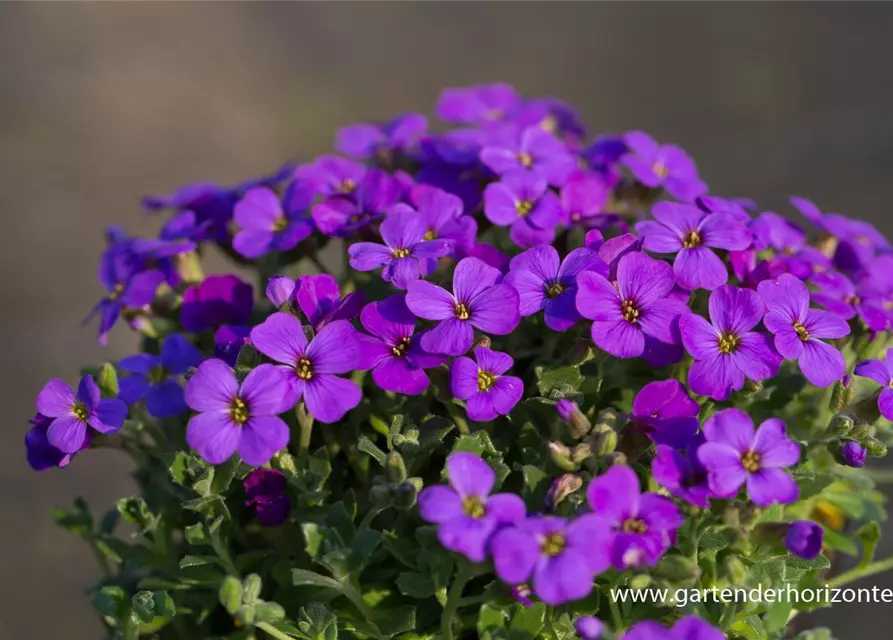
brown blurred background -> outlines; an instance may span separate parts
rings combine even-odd
[[[77,326],[101,292],[94,276],[105,224],[120,223],[133,233],[152,233],[158,222],[140,212],[137,198],[199,178],[235,182],[265,171],[291,156],[308,158],[329,149],[337,126],[411,110],[429,112],[442,86],[497,80],[512,82],[527,95],[553,94],[576,104],[594,132],[641,128],[690,150],[716,194],[754,197],[765,207],[787,212],[787,194],[806,194],[826,208],[869,219],[886,232],[893,232],[888,206],[893,192],[893,4],[414,3],[218,4],[3,4],[0,8],[0,218],[3,224],[2,404],[7,422],[2,433],[0,639],[98,639],[101,631],[81,590],[96,574],[87,549],[51,523],[50,510],[84,494],[99,512],[130,489],[125,462],[102,451],[82,456],[65,472],[32,473],[25,464],[22,440],[38,389],[49,376],[75,377],[79,364],[125,355],[135,342],[123,329],[115,332],[107,353],[94,344],[94,329]],[[891,605],[852,604],[822,616],[843,640],[890,638]],[[893,585],[889,575],[868,584]],[[893,553],[889,538],[880,553]]]

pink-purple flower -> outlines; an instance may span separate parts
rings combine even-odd
[[[689,395],[684,386],[678,380],[671,379],[660,381],[654,381],[645,385],[635,397],[632,407],[632,417],[639,423],[645,425],[647,434],[655,443],[680,448],[689,443],[699,428],[698,414],[700,407]]]
[[[128,412],[127,405],[119,399],[103,399],[99,388],[92,376],[87,375],[81,378],[76,392],[62,379],[52,379],[47,382],[37,397],[37,409],[40,414],[50,420],[46,433],[47,443],[65,454],[74,454],[85,447],[91,435],[90,430],[103,434],[113,433],[121,429]]]
[[[885,358],[880,360],[869,360],[858,363],[854,370],[854,375],[871,379],[882,386],[878,399],[878,408],[881,414],[888,420],[893,421],[893,349],[887,349]]]
[[[663,188],[672,196],[680,201],[689,202],[707,192],[707,186],[699,177],[695,163],[684,150],[673,144],[660,145],[651,137],[640,131],[632,131],[623,136],[628,151],[620,160],[633,174],[638,181],[651,188]]]
[[[273,251],[287,251],[293,248],[302,240],[310,235],[315,227],[307,212],[312,200],[312,194],[302,202],[296,201],[292,204],[293,208],[285,210],[277,195],[270,188],[258,187],[248,191],[234,207],[234,220],[239,229],[233,239],[233,249],[249,259],[259,258]]]
[[[708,481],[708,473],[697,457],[697,452],[700,446],[704,441],[703,436],[699,435],[693,437],[688,444],[681,448],[674,448],[668,445],[658,444],[656,448],[656,454],[652,462],[651,469],[654,480],[669,491],[673,495],[689,503],[701,508],[707,508],[709,504],[708,500],[712,494]]]
[[[246,325],[253,309],[253,287],[235,275],[208,276],[198,285],[188,287],[184,293],[180,313],[180,323],[187,332],[196,333],[223,325]]]
[[[792,555],[805,560],[811,560],[815,558],[821,553],[824,535],[824,529],[818,524],[811,521],[797,521],[788,524],[784,538],[785,545]]]
[[[568,180],[561,189],[560,196],[564,220],[569,225],[579,225],[588,226],[607,218],[605,211],[610,193],[610,188],[604,180],[596,176],[588,174],[579,174]]]
[[[452,394],[457,398],[465,401],[469,417],[473,420],[481,422],[492,421],[500,415],[507,415],[522,397],[524,389],[523,382],[520,378],[504,374],[513,366],[513,359],[507,354],[494,351],[486,347],[479,347],[474,350],[475,361],[467,357],[459,357],[452,363],[450,382]]]
[[[637,623],[622,636],[621,640],[726,640],[725,634],[705,621],[695,616],[690,615],[680,619],[669,629],[663,627],[660,623],[648,620]]]
[[[446,240],[450,242],[452,254],[467,253],[473,250],[476,243],[477,229],[477,221],[470,215],[464,215],[464,206],[462,200],[457,196],[430,185],[418,185],[411,191],[411,199],[416,210],[424,222],[426,240]]]
[[[423,115],[416,113],[406,113],[380,124],[366,123],[359,123],[343,127],[338,131],[336,139],[336,150],[346,155],[361,158],[371,158],[409,148],[424,134],[427,128],[427,120]]]
[[[320,232],[328,236],[348,236],[370,223],[381,220],[389,209],[402,198],[403,188],[396,178],[380,170],[372,170],[365,174],[349,195],[333,195],[312,207],[312,218]]]
[[[488,220],[497,226],[510,226],[510,237],[519,247],[529,247],[542,243],[551,243],[555,236],[555,228],[562,220],[562,211],[559,199],[548,187],[548,183],[544,178],[528,173],[513,173],[503,176],[499,182],[493,182],[486,187],[484,194],[484,213]]]
[[[340,320],[350,320],[358,316],[365,301],[365,294],[361,291],[352,292],[342,297],[340,287],[336,279],[329,274],[317,274],[299,277],[295,283],[294,297],[300,310],[305,316],[310,325],[317,331],[321,330],[325,325]]]
[[[282,472],[273,469],[261,467],[253,470],[244,478],[243,485],[247,498],[245,505],[255,511],[258,523],[265,527],[274,527],[282,525],[288,517],[291,507],[291,501],[287,489],[287,479]]]
[[[564,184],[577,167],[576,160],[568,151],[565,145],[553,135],[540,127],[526,127],[519,133],[512,132],[501,136],[480,151],[480,161],[496,174],[502,176],[519,172],[528,172],[542,178],[551,185],[560,186]]]

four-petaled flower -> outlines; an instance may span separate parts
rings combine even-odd
[[[121,429],[128,412],[127,405],[119,399],[103,399],[99,388],[92,376],[87,375],[80,379],[76,394],[66,382],[60,379],[53,379],[47,382],[37,397],[37,409],[40,414],[51,420],[46,435],[48,443],[65,454],[73,454],[84,448],[90,436],[88,428],[101,434],[113,433]]]
[[[555,236],[555,228],[561,220],[562,216],[561,204],[558,198],[548,187],[547,181],[543,178],[529,173],[514,173],[502,177],[501,181],[492,183],[487,186],[484,193],[484,213],[489,221],[499,226],[510,226],[510,237],[519,247],[529,247],[542,243],[551,243]]]
[[[361,228],[382,219],[391,206],[399,202],[403,189],[397,179],[381,170],[372,170],[365,174],[349,195],[333,195],[312,207],[312,216],[317,228],[323,234],[329,236],[349,236]]]
[[[314,224],[307,212],[312,201],[312,195],[304,200],[292,203],[293,208],[285,210],[277,195],[270,188],[258,187],[248,191],[234,207],[234,220],[239,229],[233,239],[233,249],[249,259],[259,258],[273,251],[288,251],[313,232]]]
[[[577,166],[576,161],[564,144],[553,135],[540,127],[527,127],[518,134],[513,132],[496,140],[489,146],[485,146],[480,152],[481,162],[499,176],[519,172],[529,172],[556,186],[564,185]]]
[[[389,154],[396,151],[405,149],[414,144],[427,128],[427,119],[423,115],[416,113],[406,113],[398,116],[387,122],[381,124],[361,123],[345,126],[338,131],[336,139],[336,148],[340,153],[359,158],[372,158]]]
[[[655,443],[680,448],[686,445],[699,429],[698,413],[700,408],[697,402],[690,398],[685,388],[679,381],[671,379],[662,381],[654,381],[645,385],[635,397],[632,407],[632,416],[637,423],[645,426],[646,433]]]
[[[881,414],[888,420],[893,421],[893,348],[887,350],[885,360],[869,360],[858,363],[854,370],[854,375],[868,378],[878,383],[883,387],[878,397],[878,408]]]
[[[638,181],[650,188],[663,187],[671,196],[681,201],[690,202],[707,191],[707,186],[699,177],[695,163],[684,150],[673,144],[660,145],[651,137],[639,130],[626,133],[624,139],[628,152],[620,158],[620,162],[630,170]]]
[[[507,415],[522,397],[524,389],[523,382],[519,377],[504,375],[513,365],[513,359],[507,354],[494,351],[486,347],[479,347],[474,350],[476,362],[467,357],[459,357],[452,363],[450,384],[453,395],[457,398],[465,401],[469,417],[473,420],[483,422],[494,420],[500,415]]]
[[[673,495],[701,508],[708,508],[709,504],[708,499],[712,494],[708,482],[708,474],[706,469],[700,462],[697,456],[697,451],[704,440],[702,435],[698,434],[692,438],[684,448],[674,448],[668,445],[658,444],[656,448],[656,454],[652,462],[651,470],[654,480],[669,491]]]
[[[120,398],[128,404],[133,404],[145,399],[147,409],[152,416],[162,419],[174,417],[185,413],[188,408],[184,400],[182,388],[176,378],[198,364],[202,359],[202,353],[181,334],[172,334],[166,338],[162,346],[160,356],[140,354],[125,358],[118,363],[119,369],[134,374],[120,380]]]

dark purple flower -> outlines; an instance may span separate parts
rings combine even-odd
[[[451,246],[448,240],[425,240],[427,229],[424,219],[407,205],[396,205],[381,224],[379,230],[385,244],[362,242],[351,245],[348,249],[350,267],[360,271],[370,271],[382,267],[382,279],[393,284],[397,289],[406,289],[409,283],[419,279],[422,275],[426,275],[429,262],[450,253]]]
[[[700,179],[694,162],[684,150],[673,144],[660,145],[648,135],[639,131],[632,131],[623,136],[629,151],[621,158],[621,162],[630,170],[638,181],[651,188],[663,187],[671,196],[681,201],[690,202],[707,191],[707,185]]]
[[[354,382],[335,375],[352,372],[361,362],[361,352],[356,330],[347,321],[339,320],[326,324],[309,343],[299,319],[289,313],[277,312],[251,330],[251,341],[257,350],[281,365],[280,369],[286,372],[286,379],[294,391],[292,395],[296,401],[303,398],[309,413],[316,419],[326,423],[337,422],[350,410],[358,405],[362,397],[361,390]]]
[[[420,184],[412,190],[411,199],[426,227],[425,240],[447,240],[452,244],[454,256],[457,252],[467,253],[472,250],[476,241],[477,221],[471,215],[463,215],[464,205],[459,197],[430,185]]]
[[[236,365],[239,353],[244,345],[250,342],[249,338],[251,326],[227,325],[222,325],[214,334],[215,357],[222,360],[232,367]]]
[[[563,143],[550,133],[539,127],[529,127],[519,132],[504,136],[499,140],[495,140],[480,151],[480,161],[495,173],[501,176],[521,172],[528,172],[555,186],[564,185],[577,167],[576,161]]]
[[[554,331],[567,331],[582,318],[576,309],[577,278],[580,273],[590,271],[608,276],[608,268],[595,251],[587,248],[579,248],[570,252],[562,263],[556,249],[550,245],[539,245],[522,253],[511,260],[509,273],[503,282],[512,286],[520,296],[520,316],[529,316],[544,310],[545,325]]]
[[[327,324],[339,320],[351,320],[359,315],[365,301],[365,295],[361,292],[353,292],[342,297],[339,285],[335,278],[327,274],[306,275],[297,279],[296,283],[297,289],[294,295],[300,309],[304,314],[312,327],[318,331]]]
[[[365,165],[355,161],[332,155],[327,155],[316,158],[312,163],[299,166],[294,173],[294,188],[296,193],[300,193],[303,201],[305,189],[310,189],[314,195],[329,196],[349,196],[353,194],[367,172]]]
[[[289,440],[289,428],[279,415],[294,406],[296,401],[294,391],[282,371],[273,365],[261,365],[251,371],[240,385],[232,369],[221,360],[210,359],[201,364],[186,385],[185,399],[188,406],[199,413],[190,419],[185,436],[190,447],[198,452],[204,460],[212,464],[222,464],[237,451],[245,463],[255,467],[266,464],[276,452],[285,447]]]
[[[253,309],[253,287],[234,275],[224,275],[220,276],[210,276],[197,285],[187,288],[183,295],[183,301],[180,313],[180,323],[187,332],[196,333],[226,324],[243,325],[247,324]]]
[[[785,545],[792,555],[805,560],[811,560],[817,557],[821,552],[824,532],[821,526],[811,521],[798,521],[788,524],[784,540]]]
[[[656,260],[642,253],[628,253],[618,261],[616,286],[603,275],[594,271],[583,271],[577,279],[579,289],[576,298],[576,308],[583,317],[593,320],[591,331],[592,340],[599,348],[617,357],[626,358],[642,356],[651,343],[679,344],[677,324],[680,315],[687,312],[685,306],[667,297],[675,283],[672,269],[667,263]]]
[[[32,426],[25,435],[26,456],[29,466],[36,471],[42,471],[54,467],[65,468],[73,459],[76,453],[65,453],[49,443],[47,433],[53,420],[39,413],[30,420]],[[92,440],[92,436],[88,433],[82,448],[86,449]]]
[[[512,123],[521,127],[536,126],[554,134],[577,138],[585,135],[585,127],[577,111],[567,103],[554,97],[543,97],[524,101],[521,107],[512,116]]]
[[[313,221],[307,216],[307,211],[312,201],[312,195],[291,209],[285,211],[276,193],[264,186],[249,190],[234,207],[234,220],[239,229],[233,239],[233,249],[249,259],[259,258],[273,251],[288,251],[311,234],[314,228]]]
[[[583,151],[582,155],[592,169],[598,173],[605,181],[609,187],[613,187],[620,181],[621,175],[619,168],[620,159],[627,153],[628,148],[622,136],[610,134],[596,137],[589,146]]]
[[[90,375],[81,378],[76,394],[66,382],[60,379],[52,379],[47,382],[37,397],[37,411],[51,421],[47,428],[46,437],[49,444],[65,454],[74,454],[87,446],[90,438],[89,428],[101,434],[113,433],[121,429],[128,412],[127,404],[118,399],[102,399],[99,387]]]
[[[678,284],[688,290],[703,288],[711,290],[726,283],[728,279],[728,272],[725,265],[712,249],[741,250],[748,248],[752,242],[752,235],[743,224],[727,214],[706,214],[695,206],[665,202],[660,202],[651,209],[655,220],[637,223],[636,228],[644,240],[644,249],[663,254],[677,254],[673,264]]]
[[[411,195],[411,199],[417,207],[421,205],[414,191],[435,188],[460,198],[465,212],[472,212],[478,209],[482,200],[483,188],[476,170],[466,168],[460,165],[449,164],[440,160],[432,160],[423,165],[416,175],[418,184]]]
[[[699,428],[698,414],[700,406],[690,398],[685,388],[679,381],[671,379],[662,381],[654,381],[645,385],[635,397],[632,407],[633,418],[640,423],[646,425],[648,436],[656,443],[681,448],[687,445]]]
[[[555,228],[561,220],[562,214],[560,200],[548,187],[547,183],[544,179],[528,173],[517,173],[503,176],[501,181],[492,183],[487,186],[484,193],[484,213],[488,220],[499,226],[511,226],[510,237],[519,247],[529,247],[542,243],[551,243],[555,236]]]
[[[882,389],[878,397],[878,407],[881,414],[888,420],[893,421],[893,349],[887,349],[885,360],[869,360],[858,363],[853,371],[855,375],[873,380],[881,385]]]
[[[797,464],[800,459],[800,449],[798,444],[787,437],[784,422],[774,418],[763,421],[755,433],[752,419],[740,409],[730,408],[716,413],[705,422],[703,432],[707,442],[701,445],[698,451],[698,459],[708,470],[708,479],[711,490],[717,497],[728,498],[735,496],[742,485],[746,483],[748,496],[757,506],[769,506],[775,503],[787,504],[796,501],[799,494],[797,485],[793,478],[784,468]]]
[[[597,618],[590,615],[578,617],[574,622],[574,626],[575,630],[582,640],[596,640],[601,637],[604,630],[604,624]]]
[[[468,257],[474,257],[479,259],[502,273],[507,273],[510,265],[510,257],[503,252],[489,244],[483,243],[477,243],[472,250],[468,253]]]
[[[134,374],[120,380],[120,399],[130,405],[145,400],[148,412],[156,418],[163,419],[174,417],[185,413],[188,408],[184,400],[183,391],[177,378],[202,361],[202,353],[186,338],[179,334],[172,334],[165,339],[159,356],[144,353],[125,358],[118,363],[120,370]]]
[[[840,446],[837,458],[843,464],[850,467],[859,468],[864,466],[867,454],[867,450],[856,441],[850,441]]]
[[[466,87],[452,87],[444,89],[439,96],[435,109],[438,118],[446,122],[468,124],[486,124],[500,121],[517,109],[521,105],[521,100],[514,88],[507,84],[495,83],[493,84],[478,84]]]
[[[659,444],[656,448],[656,454],[652,462],[651,470],[654,480],[669,491],[672,495],[701,508],[709,508],[708,498],[712,495],[708,482],[708,474],[706,469],[700,462],[697,456],[697,452],[704,439],[700,434],[692,437],[689,443],[683,448],[674,448],[670,446]]]
[[[631,468],[624,466],[613,466],[608,471],[592,480],[587,489],[587,501],[595,516],[608,524],[613,532],[613,537],[608,547],[611,563],[619,571],[628,567],[655,566],[660,558],[675,541],[676,531],[683,523],[684,519],[675,504],[669,499],[654,493],[641,493],[639,479]]]
[[[604,211],[610,195],[610,187],[598,176],[581,174],[573,177],[565,183],[561,190],[560,198],[565,222],[570,225],[579,225],[590,226],[607,217]]]
[[[123,310],[130,309],[140,309],[150,304],[155,300],[157,289],[165,280],[164,274],[160,270],[153,269],[133,275],[125,282],[118,283],[109,289],[109,294],[95,306],[86,320],[86,322],[96,315],[100,315],[99,343],[106,346],[108,334],[117,322]]]
[[[503,582],[514,585],[532,583],[534,592],[539,599],[552,607],[586,597],[592,590],[594,576],[607,570],[610,565],[607,549],[611,535],[609,525],[600,517],[590,514],[581,516],[571,521],[558,517],[534,516],[515,522],[513,526],[504,528],[493,536],[490,547],[496,573]]]
[[[688,375],[689,387],[694,393],[709,396],[716,400],[726,400],[733,390],[741,390],[746,378],[756,381],[774,377],[779,370],[781,358],[775,351],[769,336],[751,330],[761,321],[764,309],[764,303],[756,291],[728,286],[721,286],[711,293],[708,306],[710,322],[698,315],[693,313],[683,315],[678,322],[685,348],[695,358]]]
[[[884,331],[890,322],[890,315],[884,304],[885,300],[884,294],[872,285],[870,281],[861,281],[855,284],[845,275],[832,271],[815,274],[810,281],[819,288],[812,295],[812,299],[830,312],[846,320],[858,315],[867,327],[874,331]]]
[[[427,120],[423,115],[416,113],[407,113],[396,117],[388,122],[378,124],[366,123],[353,124],[342,128],[338,131],[336,139],[336,150],[346,155],[361,158],[371,158],[384,154],[406,149],[413,145],[426,130],[428,125]]]
[[[828,312],[809,308],[810,294],[805,284],[794,275],[784,274],[777,279],[764,281],[759,284],[758,292],[766,306],[763,322],[767,329],[774,334],[775,348],[785,359],[798,361],[802,372],[809,382],[819,387],[826,387],[841,379],[846,371],[846,363],[841,352],[818,338],[834,339],[849,335],[850,328],[846,321]]]
[[[429,387],[429,379],[424,370],[438,366],[444,362],[445,357],[428,353],[421,348],[420,342],[421,334],[414,334],[416,318],[406,305],[404,296],[398,294],[379,302],[370,303],[364,307],[360,315],[361,324],[372,336],[363,336],[361,346],[364,362],[363,369],[372,369],[373,380],[382,389],[407,395],[418,395]]]
[[[481,422],[489,422],[501,415],[507,415],[522,397],[524,389],[523,381],[519,377],[504,375],[513,365],[513,359],[505,353],[497,352],[485,347],[479,347],[474,350],[475,361],[467,357],[459,357],[452,363],[450,384],[452,394],[457,398],[465,401],[469,417],[473,420]]]
[[[621,640],[725,640],[725,634],[705,621],[691,614],[678,620],[671,629],[664,628],[660,623],[652,621],[643,621],[636,624],[623,635]]]
[[[262,467],[252,470],[244,479],[243,486],[247,496],[245,506],[254,509],[259,523],[265,527],[274,527],[279,526],[287,520],[291,507],[291,502],[287,489],[287,480],[284,474],[276,470]]]
[[[523,501],[516,494],[504,493],[490,495],[495,482],[495,471],[477,455],[467,452],[456,452],[448,456],[446,466],[450,486],[436,485],[424,488],[418,498],[420,516],[425,520],[438,525],[438,538],[447,549],[460,553],[474,562],[482,562],[486,559],[487,547],[492,535],[501,527],[524,518],[526,511]]]
[[[280,308],[286,305],[290,306],[293,302],[296,288],[296,283],[295,279],[284,276],[274,276],[269,279],[265,290],[265,294],[267,298],[276,308]]]
[[[383,218],[392,205],[396,204],[402,196],[403,189],[400,183],[392,176],[380,170],[372,170],[365,174],[359,183],[352,197],[340,196],[330,196],[312,208],[312,217],[319,231],[328,236],[349,236],[359,229]]]
[[[502,275],[499,271],[476,258],[468,257],[458,262],[453,275],[453,293],[426,281],[416,281],[409,284],[405,303],[415,315],[421,318],[439,321],[438,325],[424,334],[421,340],[422,347],[426,352],[450,355],[463,355],[474,342],[474,327],[487,334],[504,335],[512,332],[520,321],[518,293],[508,284],[496,284]]]

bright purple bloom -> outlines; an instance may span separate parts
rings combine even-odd
[[[645,385],[635,397],[632,407],[633,419],[646,426],[648,436],[656,443],[681,448],[688,444],[700,427],[698,419],[699,405],[691,399],[683,385],[677,380],[672,379],[661,381],[654,381]]]
[[[360,364],[361,353],[356,331],[347,321],[339,320],[326,324],[309,343],[299,319],[289,313],[277,312],[251,330],[251,340],[256,349],[282,366],[278,368],[286,372],[286,379],[294,391],[292,397],[297,401],[303,398],[309,413],[319,421],[327,423],[337,422],[350,410],[358,405],[362,397],[361,391],[353,381],[335,375],[352,372]]]
[[[598,618],[588,615],[579,617],[574,623],[575,630],[582,640],[596,640],[601,637],[604,630],[604,624]]]
[[[346,155],[361,158],[370,158],[406,149],[411,146],[425,133],[428,124],[425,116],[417,113],[409,113],[398,116],[387,122],[379,124],[361,123],[350,125],[342,128],[338,131],[336,139],[336,150]]]
[[[547,183],[544,179],[528,173],[517,173],[503,176],[500,182],[491,183],[486,188],[484,194],[484,213],[488,220],[499,226],[511,226],[510,237],[514,243],[521,247],[529,247],[542,243],[550,244],[554,239],[556,227],[562,219],[561,205],[558,198],[548,187]]]
[[[672,269],[667,263],[656,260],[642,253],[628,253],[618,261],[616,286],[603,275],[594,271],[583,271],[577,278],[578,288],[576,306],[581,316],[593,320],[591,336],[594,343],[603,350],[618,357],[627,358],[642,356],[653,343],[679,344],[678,320],[686,311],[685,306],[667,297],[675,283]]]
[[[295,279],[284,276],[274,276],[269,279],[265,290],[265,294],[267,298],[276,308],[280,308],[286,305],[290,306],[293,301],[296,288],[296,283]]]
[[[847,466],[857,468],[864,466],[867,454],[867,450],[857,442],[853,441],[849,441],[841,446],[838,452],[838,461]]]
[[[525,584],[511,586],[511,594],[514,600],[525,607],[532,607],[534,604],[531,598],[533,593],[529,586]]]
[[[725,634],[705,621],[695,616],[689,615],[678,620],[671,629],[665,629],[660,623],[651,621],[643,621],[636,624],[622,636],[621,640],[725,640]]]
[[[222,360],[231,366],[235,366],[237,362],[239,353],[244,345],[250,342],[249,338],[251,326],[229,325],[222,325],[214,334],[215,357]]]
[[[875,381],[883,387],[878,398],[878,409],[887,420],[893,421],[893,349],[887,349],[885,360],[869,360],[858,363],[853,371],[856,376],[865,377]]]
[[[372,170],[364,175],[351,197],[341,196],[330,196],[312,208],[312,217],[319,231],[328,236],[349,236],[359,229],[371,223],[382,219],[391,206],[397,203],[402,196],[403,189],[400,183],[392,176],[380,170]]]
[[[262,467],[253,470],[244,478],[243,485],[247,498],[245,505],[255,511],[259,524],[265,527],[276,527],[284,523],[288,517],[291,507],[291,501],[287,489],[287,480],[284,474],[276,470]]]
[[[832,271],[815,274],[810,281],[819,288],[812,295],[812,299],[830,312],[846,320],[858,315],[868,328],[874,331],[884,331],[890,322],[889,313],[884,307],[885,295],[868,281],[859,281],[856,285],[845,275]]]
[[[76,394],[65,381],[58,379],[48,381],[37,397],[37,409],[40,414],[51,420],[46,435],[48,443],[65,454],[73,454],[88,446],[90,435],[88,428],[101,434],[113,433],[121,429],[128,413],[127,405],[119,399],[102,399],[99,387],[90,375],[81,378]]]
[[[200,413],[191,418],[187,427],[186,438],[190,447],[198,452],[204,460],[212,464],[222,464],[238,451],[244,462],[252,466],[261,466],[267,463],[275,453],[285,447],[289,440],[289,428],[279,415],[295,405],[295,393],[281,369],[271,365],[261,365],[251,371],[240,385],[232,369],[221,360],[210,359],[201,364],[186,385],[185,399],[190,408]]]
[[[707,191],[707,185],[700,179],[694,162],[684,150],[673,144],[660,145],[648,135],[637,130],[626,134],[624,139],[629,151],[621,158],[621,162],[630,170],[638,181],[650,188],[663,187],[671,196],[681,201],[690,202]]]
[[[590,514],[578,517],[571,521],[558,517],[532,516],[503,529],[493,536],[490,547],[496,573],[503,582],[514,585],[532,583],[534,594],[551,607],[586,597],[592,590],[594,576],[605,571],[610,565],[607,549],[611,534],[608,524],[600,517]]]
[[[517,113],[513,114],[513,124],[521,127],[536,126],[554,134],[560,134],[576,138],[585,135],[585,127],[577,111],[567,103],[554,97],[543,97],[524,101]]]
[[[319,274],[299,277],[296,282],[297,291],[294,295],[300,309],[304,314],[312,327],[318,331],[327,324],[339,320],[351,320],[359,315],[365,301],[365,295],[361,292],[353,292],[342,297],[339,285],[335,278],[327,274]]]
[[[444,122],[482,125],[497,122],[504,119],[521,105],[521,100],[514,88],[506,84],[495,83],[491,84],[478,84],[466,87],[452,87],[444,89],[439,96],[435,109],[437,116]]]
[[[524,389],[523,381],[519,377],[504,375],[513,365],[513,359],[505,353],[497,352],[485,347],[479,347],[474,350],[475,361],[467,357],[459,357],[452,363],[450,384],[452,394],[457,398],[465,401],[469,418],[479,422],[489,422],[501,415],[507,415],[522,397]]]
[[[26,456],[29,466],[36,471],[42,471],[54,467],[65,468],[74,458],[75,453],[67,453],[63,452],[49,443],[47,435],[49,427],[53,420],[38,413],[30,421],[32,426],[25,435]],[[92,438],[88,431],[88,436],[85,440],[83,448],[88,448]]]
[[[307,216],[307,210],[312,202],[312,194],[301,203],[296,203],[294,209],[285,210],[277,195],[270,189],[263,187],[250,189],[234,207],[234,220],[239,229],[233,239],[233,249],[249,259],[259,258],[273,251],[287,252],[311,234],[314,228],[313,221]]]
[[[576,403],[566,399],[559,399],[555,405],[556,411],[561,419],[565,421],[570,421],[571,417],[577,412],[579,412],[579,408]]]
[[[583,174],[574,177],[567,181],[562,188],[560,196],[564,219],[568,224],[590,226],[607,218],[604,211],[610,194],[610,188],[605,181],[596,176]]]
[[[610,134],[597,137],[592,141],[589,147],[584,150],[582,154],[591,168],[603,178],[609,187],[613,187],[619,182],[621,175],[619,168],[620,159],[627,153],[628,148],[622,136]]]
[[[183,390],[177,378],[202,361],[202,354],[187,338],[179,334],[172,334],[165,339],[159,356],[144,353],[125,358],[118,363],[120,370],[134,374],[120,380],[120,399],[130,405],[145,400],[148,412],[156,418],[164,419],[181,415],[189,409],[184,400]]]
[[[503,282],[512,286],[520,294],[520,316],[531,316],[544,309],[545,325],[554,331],[567,331],[582,318],[576,308],[577,278],[580,273],[590,271],[608,276],[608,268],[595,251],[585,248],[572,250],[562,262],[557,250],[550,245],[539,245],[522,253],[511,260],[509,273]]]
[[[651,209],[655,220],[637,223],[636,228],[644,240],[644,249],[663,254],[677,254],[673,264],[677,281],[681,287],[690,290],[701,288],[711,290],[726,283],[728,279],[728,272],[725,265],[712,249],[741,250],[747,249],[752,243],[752,235],[741,222],[726,214],[706,214],[695,206],[665,202],[660,202]]]
[[[315,195],[330,196],[351,196],[356,190],[368,170],[362,163],[332,155],[326,155],[316,158],[312,163],[299,166],[294,173],[294,181],[295,189],[299,190],[303,199],[303,190],[310,188]]]
[[[701,434],[693,437],[685,447],[677,449],[667,445],[657,444],[656,453],[651,465],[653,479],[669,491],[672,495],[701,508],[709,508],[708,498],[712,495],[708,482],[708,474],[706,469],[700,462],[697,456],[697,451],[704,440]]]
[[[694,393],[709,396],[716,400],[726,400],[733,390],[741,390],[746,378],[756,381],[774,377],[779,370],[781,358],[774,350],[769,336],[751,330],[761,321],[764,309],[764,303],[756,291],[723,285],[712,292],[708,303],[710,322],[695,313],[683,315],[678,322],[685,348],[695,358],[688,375],[689,387]]]
[[[428,263],[449,253],[452,247],[447,240],[425,240],[427,229],[424,219],[406,205],[393,208],[381,225],[379,230],[385,244],[362,242],[351,245],[348,249],[350,266],[359,271],[370,271],[382,267],[382,279],[393,284],[397,289],[406,289],[409,283],[418,279],[425,274]]]
[[[797,521],[789,524],[784,539],[785,545],[792,555],[805,560],[811,560],[815,558],[821,553],[824,531],[820,525],[811,521]]]
[[[696,202],[697,206],[708,213],[723,213],[733,216],[741,222],[747,224],[751,222],[750,210],[755,209],[757,205],[754,201],[746,198],[727,198],[705,195],[697,197]]]
[[[458,250],[465,254],[472,250],[476,241],[477,221],[471,215],[463,215],[464,207],[462,200],[453,194],[425,184],[420,184],[412,190],[411,199],[426,228],[425,240],[446,240],[451,243],[454,255]]]
[[[477,243],[472,250],[468,253],[468,257],[474,257],[479,259],[502,273],[508,272],[510,263],[510,258],[508,255],[489,244],[483,243]]]
[[[564,185],[577,167],[576,161],[563,143],[550,133],[539,127],[529,127],[517,134],[513,134],[492,142],[490,146],[485,146],[480,153],[481,162],[499,176],[522,172],[529,172],[555,186]]]
[[[475,454],[466,452],[456,452],[448,456],[446,466],[450,486],[436,485],[427,487],[418,495],[419,515],[425,520],[438,525],[438,537],[443,546],[465,556],[473,562],[482,562],[486,559],[487,547],[492,535],[501,527],[524,518],[526,513],[525,505],[518,495],[507,493],[490,495],[495,482],[495,472],[487,463]]]
[[[487,334],[504,335],[512,332],[520,321],[518,293],[508,284],[496,284],[501,278],[501,272],[476,258],[468,257],[458,262],[453,275],[453,293],[426,281],[416,281],[409,284],[405,303],[415,315],[421,318],[439,321],[438,325],[424,334],[421,340],[422,348],[430,353],[450,355],[463,355],[474,342],[474,327]]]
[[[608,471],[592,480],[587,489],[587,501],[595,516],[608,524],[613,532],[613,537],[608,547],[611,562],[618,571],[628,567],[655,566],[661,557],[675,542],[677,529],[683,524],[684,520],[675,504],[669,499],[654,493],[641,493],[639,480],[635,472],[627,466],[613,466]]]
[[[183,301],[180,313],[180,323],[187,332],[196,333],[226,324],[241,325],[247,324],[253,309],[253,287],[234,275],[208,276],[200,284],[187,288],[183,295]]]
[[[799,494],[797,485],[793,478],[784,468],[797,464],[800,459],[800,446],[787,437],[784,422],[774,418],[763,421],[755,433],[752,419],[740,409],[730,408],[716,413],[705,422],[703,432],[707,442],[698,449],[698,459],[708,470],[709,485],[716,496],[726,498],[734,497],[746,482],[748,496],[757,506],[769,506],[775,503],[787,504],[796,501]]]
[[[416,318],[406,306],[404,296],[398,294],[379,302],[375,302],[365,306],[360,315],[361,324],[372,336],[363,336],[361,346],[364,363],[363,369],[372,369],[372,377],[376,384],[383,389],[407,395],[418,395],[429,387],[429,379],[424,370],[438,366],[444,362],[446,357],[427,353],[420,346],[421,334],[414,334]]]
[[[766,306],[763,322],[767,329],[774,334],[775,349],[786,359],[797,360],[806,379],[815,386],[826,387],[842,378],[847,370],[843,355],[835,348],[823,342],[819,338],[833,339],[844,337],[850,333],[850,328],[846,321],[828,312],[809,308],[810,294],[805,284],[794,275],[784,274],[777,279],[764,281],[759,284],[758,292]]]

